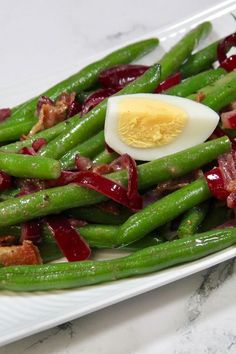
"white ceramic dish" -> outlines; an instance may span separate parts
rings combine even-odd
[[[40,331],[44,330],[62,323],[79,317],[105,307],[153,289],[195,273],[219,263],[236,256],[236,248],[232,247],[228,249],[207,257],[201,260],[169,269],[153,274],[96,286],[82,288],[77,290],[27,293],[0,292],[0,346]],[[214,26],[214,30],[202,46],[228,34],[235,31],[235,27],[236,21],[232,14],[236,14],[236,3],[233,1],[227,1],[209,10],[208,10],[180,23],[171,26],[167,28],[160,29],[147,35],[146,37],[156,36],[160,38],[161,44],[159,48],[140,62],[149,64],[158,59],[163,51],[168,49],[172,45],[186,32],[200,22],[207,20],[211,20]],[[36,93],[38,89],[32,88],[31,83],[25,83],[25,97],[32,95],[32,92]],[[114,257],[118,252],[107,253],[103,252],[98,256],[103,257]],[[105,54],[101,53],[100,55],[89,59],[88,63]],[[14,98],[12,93],[12,104],[14,104]],[[48,85],[45,79],[43,86]],[[9,99],[9,87],[8,89],[8,101]],[[64,73],[66,78],[68,73]],[[83,62],[81,66],[87,63]],[[57,78],[55,74],[55,83]]]

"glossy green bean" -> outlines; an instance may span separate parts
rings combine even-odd
[[[100,207],[95,205],[95,206],[76,208],[68,211],[69,215],[73,217],[97,224],[103,224],[118,225],[126,221],[131,214],[131,212],[125,208],[120,208],[118,215],[104,210]]]
[[[0,269],[0,289],[4,290],[25,291],[31,291],[57,289],[62,289],[85,286],[139,275],[153,272],[173,266],[198,259],[226,248],[236,243],[236,228],[230,228],[222,230],[215,230],[206,233],[200,234],[151,247],[135,252],[129,256],[111,260],[99,261],[91,261],[64,263],[41,265],[5,267]]]
[[[72,184],[65,186],[43,190],[26,196],[10,199],[0,203],[0,227],[19,223],[28,220],[76,207],[89,205],[98,203],[105,200],[104,196],[94,191]],[[219,155],[231,150],[231,143],[227,137],[223,137],[218,139],[204,143],[166,157],[143,164],[138,166],[139,185],[139,189],[146,189],[160,182],[183,175],[204,165],[215,159]],[[127,171],[121,171],[115,173],[109,174],[108,177],[115,179],[123,183],[127,182]]]
[[[17,177],[23,177],[45,179],[54,179],[59,177],[61,172],[60,163],[59,161],[49,158],[19,154],[7,153],[0,153],[0,170],[5,172],[12,176]]]
[[[197,92],[198,90],[203,88],[213,83],[222,77],[226,74],[225,70],[221,68],[213,70],[213,69],[206,71],[200,73],[183,81],[179,84],[169,89],[164,92],[166,94],[183,97],[186,97]]]
[[[67,129],[55,139],[48,144],[40,153],[41,156],[53,157],[59,159],[70,150],[98,132],[103,128],[104,124],[105,117],[107,104],[107,99],[103,101],[93,109],[85,115],[83,119],[79,118],[70,129]],[[123,95],[127,94],[140,93],[153,92],[158,83],[160,79],[160,66],[157,64],[152,67],[148,70],[139,78],[132,82],[117,93],[116,95]]]
[[[198,44],[200,40],[208,35],[212,28],[211,22],[204,22],[185,35],[182,39],[169,50],[162,58],[159,62],[162,68],[161,77],[162,80],[166,79],[170,75],[178,70],[181,65],[191,54],[193,50]]]
[[[211,96],[217,95],[218,92],[227,91],[233,89],[235,89],[236,83],[236,71],[232,71],[232,72],[226,74],[212,84],[202,88],[196,93],[188,96],[187,98],[194,100],[197,100],[200,93],[203,97],[203,100],[201,101],[203,104],[204,100],[204,96],[206,99],[207,97],[213,95]]]
[[[194,234],[198,231],[200,226],[202,222],[205,218],[209,209],[209,203],[205,202],[190,209],[184,215],[182,219],[178,228],[177,233],[178,237],[181,238],[189,236]]]
[[[102,131],[100,132],[83,143],[72,149],[60,159],[62,169],[69,169],[75,167],[75,159],[76,155],[79,155],[87,157],[92,158],[102,151],[103,150],[105,145],[104,132]]]
[[[106,150],[101,151],[98,155],[94,157],[93,162],[96,164],[108,164],[110,163],[119,156],[116,152],[111,153]]]
[[[219,40],[215,42],[206,47],[201,50],[190,56],[186,62],[180,67],[180,71],[181,73],[184,78],[189,77],[193,75],[195,75],[203,71],[211,68],[213,63],[217,60],[217,48],[219,41]]]
[[[16,110],[10,118],[12,121],[16,119],[32,116],[34,113],[39,96],[47,96],[52,99],[56,99],[60,93],[65,92],[69,92],[86,90],[93,86],[96,82],[100,72],[115,65],[128,63],[150,52],[158,45],[159,41],[155,38],[151,38],[130,44],[113,52],[109,54],[103,58],[85,67],[75,74],[66,79],[52,87],[35,98],[31,99]]]
[[[16,124],[12,124],[5,127],[1,127],[0,132],[0,143],[4,143],[14,141],[20,138],[22,134],[23,135],[29,134],[28,133],[29,131],[33,125],[36,121],[37,120],[31,120],[24,122],[20,122]]]

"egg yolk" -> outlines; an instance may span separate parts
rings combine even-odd
[[[187,122],[187,115],[185,111],[178,107],[169,103],[161,101],[148,99],[144,98],[140,99],[125,98],[119,102],[118,112],[119,116],[118,121],[118,133],[122,141],[130,146],[140,148],[150,148],[165,145],[173,141],[183,130]]]

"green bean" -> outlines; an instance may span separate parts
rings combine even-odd
[[[44,179],[54,179],[59,177],[61,172],[60,163],[56,160],[49,158],[19,154],[8,153],[0,153],[0,170],[4,171],[10,175],[16,177],[24,177]]]
[[[174,46],[167,52],[159,62],[162,68],[161,75],[161,79],[164,80],[170,75],[178,70],[181,65],[190,55],[201,39],[208,35],[212,28],[211,22],[204,22],[188,33]]]
[[[70,216],[90,222],[98,224],[106,224],[117,225],[122,223],[127,220],[127,219],[131,214],[131,212],[125,208],[120,208],[119,212],[118,214],[114,214],[110,212],[106,211],[95,205],[95,206],[76,208],[68,211]]]
[[[59,159],[66,153],[70,150],[101,130],[104,125],[107,103],[107,98],[98,105],[87,114],[84,117],[82,121],[79,117],[70,130],[68,129],[47,145],[40,153],[42,156],[53,157]],[[137,93],[153,92],[158,83],[160,78],[160,66],[157,64],[152,67],[148,70],[139,78],[125,87],[115,95],[121,95]]]
[[[185,80],[179,84],[171,88],[164,92],[165,94],[183,97],[186,97],[197,92],[200,89],[204,88],[204,87],[213,83],[217,80],[224,76],[226,73],[225,69],[219,68],[218,69],[205,71],[198,74]]]
[[[172,220],[194,206],[206,200],[211,196],[205,179],[200,179],[166,196],[143,209],[132,216],[123,224],[121,226],[115,240],[118,245],[125,245],[137,241],[158,227]]]
[[[4,143],[17,140],[22,135],[28,134],[29,130],[30,130],[34,123],[30,120],[31,121],[21,122],[17,124],[12,124],[5,127],[1,127],[0,132],[0,143]]]
[[[223,86],[217,85],[214,90],[210,93],[208,93],[201,103],[206,105],[211,108],[217,112],[218,112],[226,106],[232,102],[236,100],[236,71],[232,72],[232,81],[227,84]],[[224,79],[221,79],[217,81],[220,81]]]
[[[209,203],[202,203],[202,204],[195,206],[187,211],[184,215],[182,220],[181,221],[177,231],[178,237],[181,238],[195,234],[198,230],[203,220],[204,220],[209,209]]]
[[[206,97],[209,95],[213,95],[217,93],[219,91],[223,91],[226,89],[231,88],[231,86],[235,87],[236,77],[236,73],[235,71],[231,71],[233,72],[228,73],[216,81],[212,84],[202,88],[196,93],[188,96],[187,98],[194,100],[196,100],[198,99],[198,95],[200,94]]]
[[[32,116],[36,108],[37,101],[40,96],[47,96],[52,99],[56,99],[60,93],[65,92],[69,92],[86,90],[93,86],[96,82],[98,78],[100,72],[103,70],[119,64],[125,64],[130,62],[150,52],[158,45],[159,41],[155,38],[152,38],[133,43],[127,46],[119,49],[109,54],[103,58],[87,66],[75,74],[57,84],[38,96],[30,100],[24,104],[15,112],[13,114],[10,118],[12,120],[18,119],[19,117],[23,117]]]
[[[75,167],[75,159],[76,155],[79,155],[87,157],[92,158],[102,151],[103,150],[105,145],[104,132],[102,131],[100,132],[83,143],[72,149],[60,159],[62,169],[69,169]]]
[[[105,199],[105,197],[94,191],[70,183],[69,185],[43,190],[29,195],[7,200],[0,203],[0,227],[16,224],[28,220],[76,207],[99,203]],[[166,157],[143,164],[138,166],[139,189],[146,189],[156,184],[176,177],[183,176],[189,172],[198,168],[208,163],[213,160],[218,156],[230,150],[232,145],[227,137],[223,137],[193,147]],[[120,171],[108,175],[108,177],[119,181],[121,183],[127,183],[127,171]]]
[[[220,40],[219,40],[190,56],[186,62],[180,67],[180,71],[183,77],[185,78],[190,76],[195,75],[203,71],[211,68],[213,63],[217,60],[217,47]]]
[[[94,163],[97,164],[108,164],[110,163],[119,156],[116,152],[111,153],[106,150],[104,150],[98,154],[93,160]]]
[[[33,141],[34,141],[39,138],[43,138],[48,142],[54,139],[66,129],[70,129],[76,119],[77,122],[78,117],[73,117],[56,125],[52,127],[42,131],[23,141],[19,141],[3,146],[1,146],[0,150],[6,152],[15,152],[19,151],[22,147],[28,147],[32,145]]]
[[[154,272],[179,264],[195,260],[224,249],[236,243],[236,228],[227,228],[223,230],[215,230],[201,234],[196,235],[154,246],[135,252],[129,256],[111,260],[99,261],[90,261],[24,266],[18,266],[4,267],[0,269],[0,289],[4,290],[23,291],[30,291],[72,288],[95,284]]]
[[[0,193],[0,201],[2,201],[14,198],[20,193],[20,188],[13,188],[5,190]]]
[[[91,246],[100,248],[104,247],[109,248],[124,246],[128,245],[139,240],[160,226],[161,226],[174,219],[185,211],[205,200],[210,197],[210,193],[207,184],[204,179],[202,179],[191,183],[191,184],[176,191],[151,204],[145,208],[131,216],[121,226],[103,225],[90,225],[82,227],[80,230],[81,235],[88,241]]]

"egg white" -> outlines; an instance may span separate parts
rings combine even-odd
[[[131,95],[119,96],[109,98],[108,101],[105,122],[105,141],[113,150],[120,154],[128,153],[134,160],[149,161],[169,155],[189,148],[204,142],[212,133],[216,127],[219,121],[219,116],[215,111],[204,105],[188,99],[175,96],[160,94],[135,94]],[[170,143],[162,146],[151,148],[138,148],[130,146],[123,142],[119,136],[118,130],[119,112],[118,104],[124,99],[129,98],[136,99],[144,98],[146,99],[157,100],[175,105],[185,111],[188,117],[187,123],[180,134]]]

